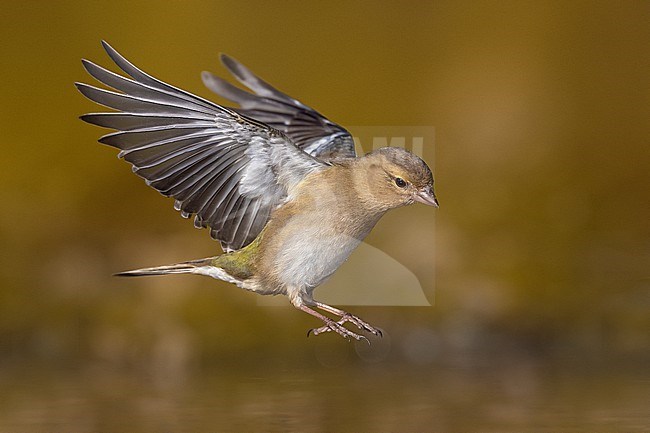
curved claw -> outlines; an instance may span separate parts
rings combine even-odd
[[[383,337],[383,334],[381,330],[372,326],[358,317],[353,315],[349,313],[345,313],[337,323],[341,324],[347,322],[351,322],[360,329],[369,332],[378,337]]]
[[[369,345],[371,344],[368,338],[362,335],[357,334],[353,332],[342,326],[341,322],[329,321],[323,326],[318,328],[309,329],[307,333],[308,338],[312,333],[316,336],[322,333],[334,331],[335,332],[344,338],[349,341],[351,337],[358,341],[364,339]]]

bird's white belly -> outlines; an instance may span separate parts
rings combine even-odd
[[[288,287],[296,288],[309,291],[323,282],[348,258],[351,253],[359,244],[361,240],[343,233],[325,233],[315,230],[307,230],[307,232],[296,232],[286,239],[275,260],[279,279]]]

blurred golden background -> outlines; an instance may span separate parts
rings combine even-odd
[[[620,387],[627,409],[646,407],[638,397],[647,391],[650,350],[650,50],[650,5],[647,1],[433,2],[125,2],[31,2],[4,3],[1,50],[3,211],[1,215],[0,322],[0,425],[15,431],[67,427],[66,431],[150,429],[213,425],[166,415],[179,407],[164,393],[131,407],[127,395],[142,396],[137,384],[186,390],[185,408],[202,401],[200,414],[210,413],[211,385],[223,391],[215,405],[231,414],[222,428],[315,431],[409,427],[418,431],[513,425],[517,430],[535,421],[534,412],[519,407],[537,396],[548,371],[595,369],[641,371],[645,389]],[[193,276],[124,280],[110,276],[116,271],[215,255],[220,246],[173,211],[172,202],[148,188],[112,150],[95,142],[104,131],[77,120],[80,114],[98,110],[74,89],[73,81],[92,82],[80,65],[83,57],[115,70],[99,44],[103,38],[145,71],[178,87],[219,102],[200,82],[202,69],[226,76],[217,59],[221,51],[237,58],[270,83],[356,133],[352,126],[435,126],[435,149],[424,148],[424,159],[433,162],[440,210],[414,206],[387,214],[366,241],[415,273],[433,307],[354,307],[349,310],[386,330],[390,337],[366,349],[329,335],[307,339],[304,332],[318,323],[289,307],[261,307],[254,295],[220,282]],[[592,407],[609,408],[607,386],[619,383],[610,372],[571,386],[601,396]],[[394,391],[422,409],[400,411],[379,409]],[[317,407],[316,422],[273,400],[276,393],[289,402]],[[503,385],[505,403],[495,409],[489,404],[492,378]],[[575,411],[589,421],[590,402],[558,385],[567,401],[588,401]],[[329,378],[321,391],[346,409],[330,409],[314,388],[324,384],[312,375]],[[254,423],[279,412],[285,417],[265,428]],[[198,379],[205,386],[195,395],[182,385]],[[133,419],[121,426],[111,415],[127,411]],[[432,379],[433,371],[470,372]],[[418,378],[395,376],[400,371],[417,371]],[[270,397],[265,403],[249,398],[254,392]],[[370,392],[375,406],[358,404]],[[375,393],[369,387],[378,379],[385,388]],[[476,425],[463,414],[474,410]],[[69,384],[74,402],[64,399]],[[408,387],[420,390],[409,400]],[[243,381],[249,391],[235,391]]]

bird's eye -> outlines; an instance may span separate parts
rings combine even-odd
[[[407,185],[406,181],[399,177],[396,177],[394,181],[397,186],[401,188],[407,187],[405,186]]]

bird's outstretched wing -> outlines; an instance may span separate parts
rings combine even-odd
[[[326,160],[341,157],[356,157],[353,139],[349,132],[339,125],[332,122],[310,107],[276,89],[255,75],[250,70],[233,58],[222,54],[221,61],[231,74],[241,83],[255,93],[250,93],[234,86],[223,79],[208,72],[203,72],[202,77],[204,84],[212,91],[225,98],[238,104],[242,108],[232,108],[237,112],[269,125],[285,134],[300,148],[311,155]]]
[[[143,72],[125,59],[107,43],[101,42],[109,56],[130,78],[116,74],[84,59],[82,63],[90,75],[117,92],[102,89],[81,83],[75,83],[81,93],[93,101],[118,111],[87,114],[81,117],[84,121],[119,131],[100,137],[100,142],[120,149],[119,157],[132,164],[133,171],[159,192],[175,199],[175,207],[185,218],[195,215],[194,222],[195,227],[210,227],[211,236],[220,241],[226,251],[239,249],[251,242],[264,227],[272,210],[286,198],[289,191],[309,173],[327,166],[324,162],[311,156],[297,147],[281,132],[263,123],[169,85]]]

